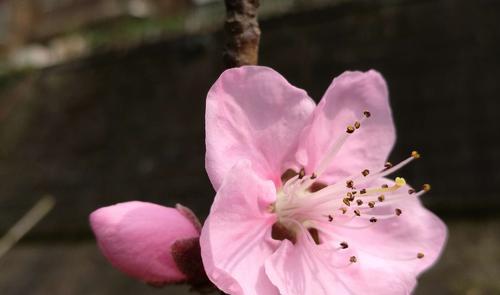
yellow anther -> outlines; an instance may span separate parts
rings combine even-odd
[[[416,151],[412,151],[411,154],[411,155],[414,159],[418,159],[420,158],[420,154]]]
[[[431,187],[430,184],[424,184],[422,187],[422,189],[426,192],[430,191]]]
[[[395,181],[395,185],[399,187],[404,186],[406,183],[405,179],[401,177],[396,177]]]

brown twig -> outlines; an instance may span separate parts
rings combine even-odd
[[[258,51],[261,31],[257,19],[257,10],[259,6],[259,0],[225,0],[226,10],[226,17],[225,28],[227,41],[224,53],[224,61],[227,68],[235,67],[245,65],[256,65],[258,62]]]

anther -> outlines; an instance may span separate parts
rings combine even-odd
[[[346,183],[347,188],[349,188],[353,189],[354,187],[354,182],[352,180],[348,180]]]
[[[365,189],[361,189],[360,192],[360,194],[366,194],[367,190]]]
[[[311,179],[316,179],[317,177],[317,175],[313,172],[310,178]]]
[[[332,215],[328,215],[328,219],[330,223],[331,221],[332,223],[333,219]]]
[[[299,172],[299,179],[302,179],[305,175],[305,169],[303,168],[301,168]]]
[[[390,162],[386,162],[384,166],[385,169],[389,169],[393,167],[393,164]]]
[[[357,209],[355,209],[354,212],[356,216],[360,216],[361,215],[359,210]]]
[[[352,126],[347,126],[346,132],[350,134],[352,134],[355,130],[356,129]]]
[[[354,201],[355,197],[354,196],[350,191],[349,193],[348,191],[347,196],[349,200],[350,201]]]
[[[342,214],[346,214],[347,210],[347,208],[343,207],[340,208],[340,209],[342,212]]]
[[[323,183],[319,182],[315,182],[311,184],[308,190],[311,192],[316,192],[321,190],[325,188],[326,186],[327,188],[327,185]]]
[[[395,213],[398,217],[399,216],[402,214],[402,210],[398,208],[395,209]]]
[[[380,187],[384,188],[388,188],[388,185],[386,184],[384,184]]]
[[[289,180],[294,177],[298,174],[295,170],[291,169],[287,169],[281,176],[281,180],[283,184],[287,182]]]
[[[348,248],[348,246],[347,242],[341,242],[340,245],[342,249],[344,249]]]
[[[364,203],[363,202],[361,199],[357,199],[359,200],[356,200],[357,205],[360,206]]]
[[[378,222],[377,221],[377,219],[375,217],[371,217],[369,221],[372,223]]]
[[[366,169],[362,171],[362,175],[366,177],[367,176],[369,175],[369,171],[370,170]]]
[[[374,208],[375,204],[375,202],[374,201],[370,201],[368,204],[368,205],[370,208]]]
[[[361,125],[360,122],[356,121],[354,124],[354,127],[357,129],[359,129]]]
[[[408,194],[412,194],[416,192],[415,191],[414,189],[409,189],[408,192]]]
[[[426,192],[430,191],[431,187],[430,184],[424,184],[422,187],[422,189]]]
[[[356,256],[351,256],[349,260],[351,263],[356,263],[357,261],[357,260]]]
[[[369,118],[371,115],[372,114],[368,111],[364,111],[363,113],[366,118]]]
[[[380,195],[378,198],[379,203],[380,202],[383,202],[385,200],[385,196],[384,195]]]
[[[411,154],[411,155],[414,159],[418,159],[420,158],[420,154],[416,151],[412,151]]]
[[[396,176],[395,181],[396,186],[404,186],[406,183],[405,179],[401,177],[397,177]]]
[[[424,256],[424,253],[419,252],[418,254],[417,252],[417,258],[420,259],[424,258],[425,254]]]
[[[348,206],[350,206],[350,202],[348,198],[344,198],[343,201],[344,204]]]

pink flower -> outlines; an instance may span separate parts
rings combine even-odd
[[[346,72],[334,80],[317,107],[303,90],[294,87],[275,71],[267,67],[250,66],[225,71],[208,93],[206,111],[206,169],[217,194],[200,238],[204,267],[211,281],[228,294],[408,294],[415,288],[417,276],[436,261],[443,247],[447,233],[445,224],[420,204],[419,196],[429,189],[428,185],[418,192],[410,188],[402,177],[392,181],[384,177],[420,156],[415,152],[395,167],[385,162],[396,138],[385,80],[376,72]]]
[[[180,270],[172,254],[173,243],[199,237],[199,225],[195,216],[188,208],[179,205],[175,208],[170,208],[146,202],[132,201],[98,209],[90,215],[90,222],[97,239],[99,247],[106,258],[118,269],[132,277],[154,285],[162,285],[168,283],[182,282],[187,279],[186,274]]]

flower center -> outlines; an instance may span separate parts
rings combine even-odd
[[[279,218],[272,231],[273,238],[280,240],[287,239],[295,243],[299,235],[307,235],[307,240],[316,244],[321,244],[324,239],[329,241],[339,239],[335,232],[340,228],[362,230],[374,225],[380,220],[396,218],[402,215],[404,211],[396,206],[402,199],[410,197],[417,197],[430,190],[430,185],[425,184],[421,190],[417,192],[412,189],[401,191],[407,182],[402,178],[397,177],[393,185],[384,184],[376,187],[371,185],[374,180],[378,180],[394,172],[415,159],[421,158],[419,153],[415,151],[405,160],[394,166],[388,162],[378,172],[372,173],[366,169],[333,184],[326,184],[319,180],[322,175],[349,136],[359,129],[363,120],[355,121],[354,126],[348,126],[345,133],[335,141],[327,152],[315,171],[308,172],[302,169],[298,172],[288,168],[282,176],[282,187],[278,189],[276,201],[271,209]],[[347,241],[339,240],[339,249],[347,249],[348,245]],[[356,262],[357,258],[353,255],[350,259],[350,263]],[[364,118],[370,117],[370,112],[364,112]],[[418,253],[416,258],[423,258],[423,253]]]

